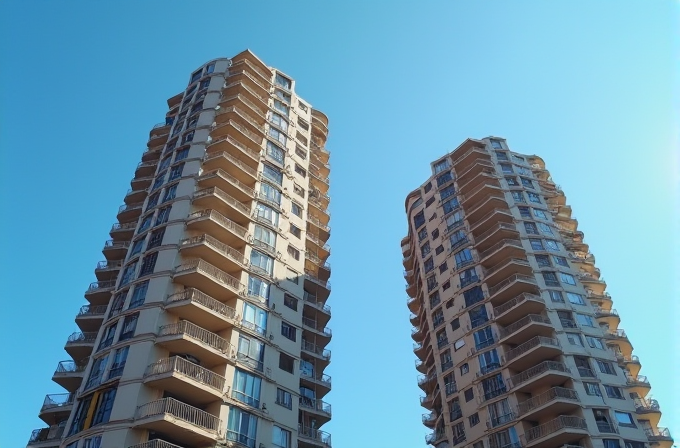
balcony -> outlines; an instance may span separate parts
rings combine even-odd
[[[314,343],[308,341],[303,338],[301,342],[302,342],[302,351],[313,356],[320,361],[317,365],[326,366],[330,363],[331,355],[331,351],[323,348],[323,346],[318,345]]]
[[[144,190],[148,189],[151,185],[154,179],[153,175],[143,177],[135,177],[130,181],[131,189],[136,191],[140,190]]]
[[[639,418],[643,418],[649,420],[652,426],[657,426],[661,417],[661,413],[659,404],[656,399],[634,398],[635,411]]]
[[[514,274],[526,275],[530,275],[533,273],[533,269],[528,261],[520,255],[520,257],[515,257],[503,259],[488,269],[483,269],[485,280],[488,284],[496,284]],[[482,263],[486,265],[491,263]]]
[[[258,105],[249,99],[245,95],[239,94],[229,96],[224,94],[220,100],[220,108],[224,107],[225,109],[229,107],[243,108],[244,111],[260,125],[264,125],[266,121],[266,115],[267,111],[266,107],[262,107],[262,104]]]
[[[437,376],[435,372],[433,372],[427,375],[419,375],[417,382],[419,387],[425,392],[430,389],[434,385],[436,385]]]
[[[613,302],[611,296],[608,292],[600,293],[596,293],[590,289],[586,288],[587,297],[593,306],[598,306],[605,309],[611,309]]]
[[[478,162],[491,162],[491,157],[488,151],[482,146],[474,146],[468,150],[455,160],[456,170],[466,170],[473,165]],[[479,145],[484,145],[480,141]]]
[[[407,283],[405,286],[405,291],[407,295],[411,298],[415,298],[417,294],[418,290],[417,289],[417,282],[412,282],[414,283]]]
[[[305,291],[303,295],[303,304],[308,308],[303,310],[303,315],[308,316],[312,316],[311,319],[317,323],[325,326],[330,319],[331,313],[331,307],[324,302],[318,299],[318,297]]]
[[[235,156],[226,151],[207,153],[203,161],[203,169],[207,171],[217,171],[221,170],[229,174],[245,185],[250,188],[254,186],[257,179],[257,170]]]
[[[559,386],[571,377],[570,369],[564,363],[552,361],[544,361],[538,364],[510,377],[509,384],[515,391],[530,391],[542,388],[554,386]]]
[[[231,69],[234,70],[244,68],[251,72],[253,74],[259,76],[259,80],[263,82],[268,86],[271,86],[271,82],[272,74],[271,70],[249,52],[243,52],[232,59],[233,64]]]
[[[300,410],[304,410],[308,413],[316,415],[318,420],[317,422],[320,426],[330,420],[332,413],[332,408],[330,404],[323,401],[319,399],[314,399],[300,396],[299,399],[299,404]]]
[[[115,281],[104,281],[102,282],[94,282],[90,284],[85,294],[85,298],[89,301],[91,305],[102,305],[107,304],[115,287]]]
[[[599,323],[606,323],[609,328],[617,328],[620,322],[620,318],[617,311],[613,309],[606,310],[601,307],[595,306],[595,316]]]
[[[524,447],[537,447],[541,448],[549,446],[551,447],[563,445],[580,438],[587,437],[588,433],[585,419],[576,416],[566,415],[560,415],[560,416],[543,424],[526,430],[523,438],[525,443]]]
[[[266,106],[266,99],[269,95],[270,86],[266,84],[248,70],[230,70],[227,79],[228,86],[229,85],[241,83],[244,90],[248,86],[248,91],[252,91],[251,96],[255,95],[261,105],[264,102]],[[261,111],[260,106],[252,105],[259,111]],[[248,100],[246,101],[250,102],[252,101]]]
[[[154,439],[152,440],[131,446],[127,448],[184,448],[182,447],[165,441],[160,439]]]
[[[532,338],[518,346],[505,351],[504,359],[508,367],[518,370],[524,369],[533,364],[541,360],[548,359],[561,354],[561,350],[558,339],[539,335]]]
[[[251,206],[243,203],[216,187],[212,187],[196,191],[193,195],[193,204],[197,206],[216,210],[223,215],[229,216],[231,220],[242,226],[246,226],[250,221]]]
[[[599,294],[603,294],[606,287],[606,283],[603,278],[599,278],[589,273],[582,273],[577,276],[580,282],[585,286],[583,287],[591,289],[594,293]]]
[[[106,256],[107,261],[112,260],[110,261],[122,260],[125,258],[130,242],[128,241],[122,241],[106,240],[104,248],[103,246],[102,253]]]
[[[438,421],[438,416],[435,411],[433,411],[429,413],[422,414],[422,423],[427,427],[431,429],[435,426],[437,419]]]
[[[238,250],[227,245],[212,236],[206,234],[196,236],[184,239],[179,242],[179,246],[180,254],[185,257],[202,259],[211,264],[216,265],[229,272],[237,272],[245,268],[247,263],[244,254]]]
[[[257,105],[256,107],[266,108],[267,106],[269,93],[267,88],[266,93],[249,78],[247,77],[246,72],[240,72],[243,76],[238,79],[230,77],[225,84],[223,94],[225,97],[229,97],[239,95],[246,97],[251,102]]]
[[[490,287],[489,288],[489,297],[491,302],[494,307],[499,306],[519,295],[525,293],[532,293],[536,291],[537,287],[537,281],[533,275],[514,274],[506,279]]]
[[[421,304],[422,300],[418,297],[407,297],[407,306],[410,311],[414,313],[419,313],[420,307],[421,309]]]
[[[306,271],[304,277],[304,290],[315,293],[316,296],[325,302],[328,298],[330,294],[331,289],[331,285],[330,281],[325,281],[314,275],[313,273]]]
[[[637,355],[625,356],[621,353],[617,353],[617,359],[619,363],[624,365],[627,370],[629,371],[631,376],[637,377],[641,368],[641,364]]]
[[[435,445],[439,442],[446,438],[446,434],[445,431],[441,430],[436,430],[425,436],[425,443],[431,445]]]
[[[107,309],[107,305],[99,305],[95,306],[89,305],[84,305],[80,310],[74,321],[83,332],[96,332],[101,326]]]
[[[181,443],[191,445],[208,445],[213,444],[220,439],[223,435],[221,430],[223,426],[219,418],[209,413],[172,398],[164,398],[139,406],[136,411],[133,427],[161,433]]]
[[[331,436],[329,433],[310,427],[299,425],[298,430],[298,448],[316,448],[320,447],[327,448],[331,448]]]
[[[232,175],[220,168],[205,172],[196,179],[202,188],[207,188],[214,187],[223,191],[230,195],[238,201],[242,202],[247,201],[251,201],[256,195],[254,189],[248,185],[242,182]]]
[[[233,137],[237,142],[246,147],[261,147],[263,140],[263,133],[254,131],[243,123],[248,121],[246,120],[240,120],[240,122],[232,119],[228,119],[219,124],[214,123],[211,129],[210,137],[215,140],[229,136]]]
[[[553,334],[554,329],[549,318],[545,315],[529,314],[505,327],[499,327],[500,342],[506,344],[517,344],[527,340],[536,336],[543,336],[547,337]]]
[[[493,210],[497,208],[500,209],[508,209],[507,201],[503,193],[490,192],[489,195],[482,198],[481,202],[477,203],[475,208],[469,207],[469,211],[466,209],[466,217],[471,224],[486,216]]]
[[[488,424],[491,428],[495,428],[506,425],[512,422],[517,419],[517,413],[510,411],[509,413],[502,415],[494,417],[489,418]]]
[[[87,366],[87,360],[82,360],[80,363],[70,360],[58,362],[58,365],[53,374],[52,380],[59,385],[71,393],[76,391],[80,386],[83,380],[85,370]]]
[[[137,190],[129,189],[126,194],[124,201],[126,205],[132,205],[139,204],[143,203],[147,196],[147,190],[145,189]]]
[[[543,299],[540,295],[529,293],[524,293],[516,297],[493,309],[493,314],[498,325],[508,325],[524,316],[531,314],[538,314],[545,310],[545,303]]]
[[[500,241],[483,252],[480,252],[479,257],[482,264],[486,266],[493,266],[505,261],[507,258],[515,258],[524,259],[525,255],[525,251],[520,240],[514,239],[506,239]]]
[[[69,336],[65,346],[65,350],[73,360],[81,360],[87,357],[92,353],[97,335],[96,332],[87,333],[75,332]]]
[[[314,373],[303,370],[300,371],[301,383],[306,387],[310,387],[314,388],[316,387],[318,395],[322,396],[330,392],[331,388],[331,376],[321,373],[314,374]]]
[[[310,185],[315,188],[321,191],[322,193],[327,194],[329,189],[329,182],[328,174],[324,174],[321,168],[310,161],[309,167],[310,181]]]
[[[213,236],[231,246],[237,248],[244,248],[247,236],[247,229],[214,210],[207,209],[192,213],[188,216],[186,224],[188,229],[194,231],[200,231]]]
[[[134,234],[137,225],[136,221],[131,223],[123,223],[125,224],[117,223],[113,224],[109,234],[113,240],[119,241],[124,240],[130,240]]]
[[[538,420],[540,415],[551,415],[568,413],[580,407],[580,403],[577,392],[573,389],[561,387],[554,387],[542,393],[522,402],[518,403],[517,407],[519,416],[524,419],[529,419]]]
[[[193,288],[188,288],[178,293],[168,296],[165,301],[165,309],[182,320],[195,321],[200,322],[205,329],[213,332],[236,326],[236,310],[232,307],[211,297],[197,289]]]
[[[72,411],[74,400],[74,395],[70,393],[60,394],[46,395],[39,413],[39,418],[49,425],[54,425],[67,419]]]
[[[28,446],[39,448],[58,448],[65,429],[65,425],[54,425],[47,428],[42,428],[33,430],[28,442]]]
[[[326,259],[330,254],[330,246],[327,244],[316,235],[308,231],[306,235],[307,240],[312,243],[308,248],[309,249],[317,254],[320,258]]]
[[[245,287],[238,278],[230,275],[220,269],[205,261],[200,259],[195,259],[186,261],[175,269],[173,280],[177,283],[184,285],[186,287],[199,289],[209,295],[215,297],[220,297],[224,300],[237,296]]]
[[[157,165],[157,161],[150,161],[148,162],[140,162],[137,167],[135,171],[135,177],[138,178],[150,176],[153,176],[156,170]],[[156,145],[150,145],[153,146],[158,146]]]
[[[123,260],[107,260],[98,262],[95,272],[98,281],[115,281],[123,264]]]
[[[170,128],[165,127],[165,131],[162,127],[161,129],[152,130],[147,146],[151,148],[157,146],[164,144],[167,141],[169,134],[167,130]],[[149,162],[141,162],[144,164]]]
[[[330,328],[322,326],[322,322],[303,316],[302,321],[302,326],[303,330],[309,331],[314,333],[317,338],[324,338],[322,342],[327,345],[332,337],[332,332]]]
[[[651,444],[659,443],[662,448],[670,448],[674,441],[669,430],[666,428],[661,427],[657,428],[645,428],[644,430],[649,442],[653,443]]]
[[[256,171],[259,162],[261,149],[258,145],[254,145],[253,143],[249,143],[250,146],[242,143],[229,135],[224,137],[213,139],[211,137],[206,145],[206,151],[209,156],[226,152],[249,166]]]
[[[179,399],[189,402],[204,405],[221,399],[225,386],[226,379],[210,370],[177,356],[162,359],[148,366],[144,375],[144,382],[148,385],[168,392]]]
[[[232,345],[225,339],[216,334],[188,321],[181,321],[177,323],[161,326],[158,331],[156,339],[156,343],[173,353],[179,353],[188,354],[197,358],[207,367],[211,367],[215,365],[227,363],[235,358],[236,353]]]
[[[475,189],[468,192],[464,195],[458,195],[462,205],[468,207],[469,205],[481,203],[485,198],[491,195],[498,194],[503,195],[503,191],[498,181],[494,180],[478,185]],[[502,207],[507,207],[507,202]]]

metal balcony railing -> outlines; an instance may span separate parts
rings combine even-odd
[[[299,401],[300,407],[308,409],[312,409],[329,415],[332,413],[332,408],[330,404],[323,401],[319,399],[314,399],[300,396]]]
[[[558,339],[541,336],[535,336],[535,337],[520,345],[510,350],[505,353],[505,359],[509,361],[518,357],[522,355],[532,349],[540,345],[545,345],[555,347],[560,347]]]
[[[230,195],[226,193],[220,189],[216,187],[212,187],[196,191],[193,195],[193,198],[196,199],[209,195],[213,195],[217,197],[223,201],[246,215],[250,215],[250,208]]]
[[[175,274],[179,274],[191,271],[195,271],[203,274],[237,291],[239,291],[244,288],[238,279],[217,268],[209,263],[199,259],[192,260],[189,260],[175,268]]]
[[[50,409],[72,405],[74,401],[74,395],[70,393],[63,394],[56,394],[46,395],[44,399],[43,404],[41,408],[41,412]]]
[[[135,417],[137,420],[167,414],[208,431],[219,434],[221,427],[221,422],[219,418],[211,414],[172,398],[165,398],[141,405],[137,408]]]
[[[175,294],[168,296],[165,302],[166,305],[187,300],[200,305],[228,319],[234,319],[236,316],[236,310],[200,291],[194,288],[189,288]]]
[[[306,340],[302,339],[302,350],[313,353],[320,356],[326,360],[330,360],[331,356],[331,351],[326,349]]]
[[[298,430],[298,434],[300,437],[309,438],[321,443],[323,445],[327,447],[331,447],[331,436],[329,433],[310,427],[299,425]]]
[[[580,430],[586,430],[587,427],[585,419],[579,417],[562,415],[544,424],[528,429],[525,433],[525,441],[530,442],[545,437],[560,430],[570,428]]]
[[[538,284],[535,278],[536,277],[519,274],[515,274],[495,285],[489,288],[489,296],[492,296],[510,284],[516,281],[522,281],[534,284]]]
[[[67,341],[67,345],[72,344],[94,344],[97,336],[97,332],[85,332],[87,333],[79,332],[74,332],[68,337]]]
[[[162,359],[149,365],[145,371],[144,378],[167,373],[176,372],[212,388],[219,392],[223,391],[225,385],[226,379],[210,370],[179,357],[175,356],[174,357]]]
[[[216,222],[225,228],[233,232],[239,236],[245,238],[247,234],[247,229],[237,224],[224,216],[220,213],[214,210],[207,209],[192,213],[187,218],[187,222],[195,219],[208,218]]]
[[[551,371],[563,373],[569,373],[570,371],[568,367],[564,363],[552,361],[544,361],[532,367],[509,378],[509,380],[512,387],[515,387],[532,379],[546,372]]]
[[[494,308],[493,313],[494,316],[499,316],[518,305],[526,301],[533,301],[543,303],[545,303],[542,297],[539,296],[539,295],[527,293],[523,293],[505,303]]]
[[[506,337],[516,332],[520,329],[532,323],[550,324],[550,319],[546,316],[533,314],[529,314],[524,317],[513,323],[505,327],[499,327],[499,335],[501,339]]]
[[[234,351],[232,345],[225,339],[188,321],[182,321],[175,323],[161,326],[158,331],[158,337],[180,335],[186,336],[195,339],[220,352],[227,354],[230,354]]]
[[[196,236],[184,239],[179,241],[180,248],[187,246],[192,246],[204,244],[210,247],[224,256],[231,259],[242,266],[246,264],[245,254],[223,243],[210,235],[204,234],[205,235]]]
[[[205,146],[208,148],[217,144],[224,142],[226,142],[237,148],[252,158],[258,160],[260,156],[259,153],[247,147],[243,144],[235,139],[231,136],[226,136],[211,141]]]
[[[155,439],[146,442],[127,447],[130,448],[183,448],[183,447],[164,441],[160,439]]]
[[[579,400],[577,392],[572,389],[560,387],[554,387],[542,393],[529,399],[519,403],[517,407],[519,415],[523,415],[552,401],[559,399],[563,399],[573,401],[577,401]]]

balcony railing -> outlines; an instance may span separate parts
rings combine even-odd
[[[217,211],[208,209],[209,210],[202,210],[191,214],[187,217],[187,221],[190,221],[194,219],[207,218],[211,219],[218,223],[223,227],[233,232],[239,236],[245,239],[247,233],[247,229],[239,225],[227,218]]]
[[[85,332],[87,333],[79,332],[74,332],[68,337],[67,341],[67,345],[72,344],[94,344],[97,336],[97,332]]]
[[[316,276],[308,270],[305,270],[305,278],[306,278],[320,285],[329,290],[331,289],[331,285],[330,281],[326,281],[322,280]]]
[[[570,429],[586,430],[587,427],[585,419],[579,417],[562,415],[550,421],[539,426],[528,429],[525,433],[525,438],[527,442],[530,442],[547,436],[563,429],[572,428]]]
[[[313,399],[306,397],[300,396],[299,401],[300,407],[314,410],[325,413],[331,415],[331,405],[319,399]]]
[[[206,146],[208,148],[212,146],[223,142],[227,142],[240,150],[245,153],[253,159],[258,160],[260,156],[259,153],[247,147],[243,144],[235,139],[231,136],[225,136],[227,137],[222,137],[209,142]]]
[[[517,386],[529,380],[546,372],[551,371],[569,374],[570,370],[564,363],[552,361],[544,361],[520,373],[509,378],[510,383],[513,387]]]
[[[669,429],[661,427],[657,428],[648,428],[644,429],[646,435],[648,440],[652,441],[667,440],[673,440]]]
[[[299,425],[298,430],[299,436],[312,439],[322,444],[327,447],[331,447],[331,436],[329,433],[310,427]]]
[[[596,421],[597,428],[600,433],[611,433],[613,434],[618,433],[618,430],[613,423],[605,421]]]
[[[155,439],[146,442],[127,447],[129,448],[184,448],[182,447],[159,439]]]
[[[106,313],[107,305],[100,305],[96,306],[86,305],[82,306],[78,313],[78,316],[102,316]]]
[[[326,349],[306,340],[302,339],[302,350],[313,353],[320,356],[326,360],[330,360],[331,356],[331,351]]]
[[[42,442],[55,441],[60,440],[64,432],[65,426],[63,425],[56,425],[46,428],[42,428],[33,430],[29,439],[28,445],[32,445],[37,444]]]
[[[69,360],[59,362],[57,367],[55,370],[54,374],[61,374],[82,372],[86,369],[87,365],[86,363],[78,364],[75,361]]]
[[[516,281],[523,281],[534,284],[538,284],[535,278],[536,277],[519,274],[514,274],[505,280],[489,288],[489,296],[492,296],[510,284]]]
[[[43,404],[41,408],[41,412],[50,409],[72,405],[74,402],[74,395],[70,393],[64,394],[56,394],[46,395],[44,399]]]
[[[169,414],[178,419],[189,423],[219,435],[221,427],[221,422],[219,418],[211,414],[172,398],[164,398],[139,406],[137,409],[135,418],[138,420],[155,416],[160,416],[164,414]]]
[[[493,312],[494,316],[499,316],[518,305],[528,300],[545,303],[542,297],[538,295],[527,293],[523,293],[507,302],[501,305],[494,308]]]
[[[214,279],[218,282],[226,285],[238,291],[239,291],[244,287],[239,280],[212,265],[211,264],[199,259],[192,260],[189,260],[176,268],[174,273],[178,274],[194,270]]]
[[[550,324],[550,319],[546,316],[533,314],[529,314],[524,317],[506,327],[501,327],[499,330],[499,334],[501,339],[506,337],[514,333],[520,329],[532,323]]]
[[[179,373],[196,381],[204,384],[220,392],[224,389],[226,379],[223,377],[205,368],[179,357],[175,356],[174,357],[163,359],[149,365],[146,370],[144,376],[146,378],[151,376],[160,375],[173,372]]]
[[[180,335],[191,337],[218,351],[226,354],[230,354],[233,352],[233,348],[229,342],[225,339],[188,321],[181,321],[176,323],[165,325],[160,327],[158,333],[158,337]]]
[[[311,380],[317,382],[319,382],[329,387],[331,386],[331,376],[325,374],[317,375],[301,370],[300,373],[301,377],[310,379]]]
[[[257,177],[257,171],[248,165],[242,162],[225,151],[222,152],[206,154],[203,161],[208,162],[220,158],[224,158],[243,171],[249,174],[254,177]]]
[[[230,307],[206,294],[194,288],[189,288],[178,293],[168,296],[165,302],[166,305],[187,300],[200,305],[228,319],[232,319],[236,317],[236,311],[234,308]]]
[[[241,212],[247,215],[251,214],[250,213],[250,208],[241,202],[237,200],[217,187],[212,187],[196,191],[193,195],[193,198],[196,199],[206,196],[210,195],[214,195]]]
[[[320,327],[314,319],[308,318],[303,316],[302,320],[303,326],[309,327],[313,329],[317,332],[321,332],[327,335],[327,336],[331,336],[332,335],[332,331],[331,329],[327,327],[323,328],[323,329],[318,327]]]
[[[635,398],[634,401],[636,412],[660,412],[660,407],[658,401],[655,399]]]
[[[558,399],[562,399],[574,401],[578,401],[578,395],[576,391],[572,389],[560,387],[554,387],[540,394],[518,404],[518,411],[519,415],[525,414],[550,402]]]
[[[223,243],[210,235],[205,234],[203,235],[197,236],[184,239],[179,242],[180,248],[184,246],[190,246],[202,244],[205,244],[226,257],[231,259],[241,265],[245,265],[246,263],[245,255],[241,252]]]
[[[522,355],[532,349],[540,345],[546,345],[554,347],[560,347],[558,339],[541,336],[536,336],[524,343],[510,350],[505,353],[505,359],[509,361],[518,357]]]

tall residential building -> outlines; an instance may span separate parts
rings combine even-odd
[[[48,427],[33,431],[27,446],[34,448],[141,448],[270,447],[329,448],[331,436],[319,428],[331,419],[331,408],[324,398],[331,388],[331,378],[324,372],[330,361],[329,342],[329,255],[329,153],[325,148],[328,119],[296,94],[293,79],[265,64],[248,50],[233,57],[212,60],[191,74],[185,90],[169,99],[165,121],[154,126],[125,198],[103,249],[104,259],[95,269],[96,280],[85,292],[86,303],[74,319],[81,331],[70,335],[64,348],[71,358],[58,364],[52,379],[68,392],[46,396],[39,415]]]
[[[541,157],[512,153],[503,139],[465,140],[457,149],[431,164],[432,176],[406,198],[409,232],[401,243],[413,333],[419,384],[424,393],[421,403],[428,411],[421,420],[432,432],[426,436],[426,442],[438,448],[461,446],[477,448],[554,448],[558,447],[607,448],[670,448],[673,441],[668,431],[658,426],[661,415],[657,401],[646,398],[651,388],[648,379],[639,375],[641,365],[625,332],[619,328],[620,319],[598,269],[561,189],[552,181]]]

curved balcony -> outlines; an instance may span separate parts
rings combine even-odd
[[[317,254],[318,257],[325,259],[330,256],[330,246],[322,241],[319,237],[308,231],[306,234],[306,238],[311,244],[307,248],[311,251]]]
[[[135,177],[138,178],[153,176],[155,173],[157,165],[157,161],[151,161],[147,162],[141,161],[137,166],[135,172]],[[157,145],[150,145],[153,146],[159,146]]]
[[[317,219],[321,220],[324,224],[328,224],[330,220],[330,213],[328,209],[328,202],[320,200],[312,196],[311,195],[308,199],[309,210]]]
[[[488,284],[496,284],[514,274],[526,275],[530,275],[534,272],[528,260],[521,257],[515,257],[503,259],[488,269],[483,269],[485,280]]]
[[[323,425],[331,419],[332,411],[331,405],[319,399],[314,399],[300,396],[299,399],[299,408],[309,414],[315,415],[317,420],[318,425]]]
[[[525,293],[534,293],[537,289],[537,279],[532,275],[514,274],[506,279],[488,288],[490,301],[494,307],[499,306],[519,295]]]
[[[303,338],[301,342],[302,342],[302,351],[313,356],[317,361],[316,365],[324,368],[330,363],[331,355],[331,351],[323,347],[325,346],[318,345],[312,342],[308,341]]]
[[[561,385],[572,376],[569,368],[564,363],[552,361],[543,361],[525,370],[510,377],[508,382],[514,391],[526,391],[539,390],[543,388]]]
[[[525,255],[525,250],[520,240],[512,239],[504,239],[484,251],[479,253],[480,262],[486,266],[495,266],[509,258],[516,258],[523,259]]]
[[[433,412],[422,414],[422,424],[431,429],[434,428],[439,417],[434,410]]]
[[[233,64],[231,68],[232,70],[245,69],[249,71],[253,74],[259,76],[259,80],[265,83],[265,85],[271,86],[272,73],[270,69],[249,51],[245,51],[231,59]]]
[[[427,321],[424,321],[422,326],[412,328],[411,333],[411,335],[412,339],[416,342],[420,342],[422,343],[424,339],[428,334],[428,328]]]
[[[659,421],[661,417],[661,413],[659,404],[656,399],[634,398],[635,411],[639,418],[642,418],[650,421],[650,424],[654,427],[658,426]]]
[[[604,335],[607,345],[613,345],[618,347],[618,351],[622,353],[624,357],[628,356],[628,357],[632,356],[633,347],[624,330],[620,329],[615,330],[611,329],[606,331]]]
[[[407,297],[407,306],[410,311],[416,313],[418,313],[421,307],[421,304],[422,300],[418,297]]]
[[[216,187],[212,187],[196,191],[193,195],[193,204],[198,206],[216,210],[225,216],[229,216],[231,220],[242,226],[246,226],[250,221],[250,216],[251,208],[250,204],[244,204],[220,189]]]
[[[234,308],[225,304],[194,288],[188,288],[178,293],[168,296],[165,301],[165,308],[166,310],[184,320],[201,322],[204,328],[210,331],[218,331],[235,326],[239,319]]]
[[[140,203],[143,203],[147,196],[147,190],[144,189],[138,190],[129,189],[125,196],[124,201],[126,205],[132,205]]]
[[[242,95],[259,108],[261,107],[266,108],[268,104],[268,97],[269,95],[268,88],[266,93],[249,78],[247,72],[243,71],[239,74],[243,75],[237,79],[227,79],[222,93],[225,97],[229,97],[238,95]]]
[[[606,283],[604,279],[598,278],[591,274],[587,273],[582,273],[577,275],[580,282],[583,283],[584,287],[592,290],[596,294],[603,294],[606,287]]]
[[[142,177],[135,177],[130,181],[131,189],[136,191],[148,189],[151,185],[154,179],[153,175]]]
[[[498,222],[490,228],[483,232],[473,233],[475,243],[475,247],[480,253],[485,251],[502,241],[507,240],[518,240],[520,235],[519,231],[517,229],[515,224],[511,222]]]
[[[226,151],[208,153],[204,158],[202,167],[205,171],[215,171],[222,170],[235,178],[249,188],[253,188],[258,177],[257,170],[235,156]]]
[[[321,170],[318,166],[311,162],[310,161],[309,168],[309,173],[310,175],[309,182],[312,187],[316,188],[322,192],[322,193],[327,194],[329,189],[329,183],[328,174],[324,175]]]
[[[657,428],[645,428],[644,430],[648,440],[650,442],[653,444],[658,444],[660,448],[672,448],[674,440],[671,435],[670,431],[667,428],[659,427]]]
[[[84,305],[80,310],[75,319],[75,321],[79,328],[84,332],[96,332],[101,326],[107,309],[107,305],[99,305],[95,306],[91,305]]]
[[[565,414],[573,411],[581,406],[579,398],[577,393],[574,389],[561,387],[554,387],[542,393],[522,402],[518,403],[517,409],[519,417],[523,419],[538,420],[539,416],[546,415]]]
[[[202,259],[227,271],[232,273],[242,270],[247,264],[244,253],[223,243],[212,236],[207,234],[196,236],[180,240],[179,245],[180,254],[185,257]]]
[[[260,104],[264,103],[266,106],[266,99],[269,95],[270,84],[268,85],[255,75],[251,71],[250,67],[243,66],[242,69],[237,68],[236,70],[230,69],[227,78],[228,85],[240,83],[249,88],[252,92],[250,96],[256,95],[256,99]],[[253,107],[258,107],[258,111],[260,106],[253,105]]]
[[[107,304],[115,287],[115,281],[106,281],[102,282],[95,282],[91,283],[85,293],[85,297],[91,305],[102,305]]]
[[[308,317],[319,325],[325,326],[329,321],[331,316],[331,307],[314,295],[304,291],[303,298],[303,316]]]
[[[491,193],[487,196],[485,196],[481,202],[477,203],[475,208],[469,207],[469,212],[466,208],[466,217],[469,223],[473,223],[486,216],[493,210],[497,208],[500,209],[508,209],[507,201],[503,193]]]
[[[496,171],[493,163],[480,161],[476,163],[459,175],[458,174],[457,181],[459,189],[464,195],[472,191],[481,184],[486,182],[493,181],[497,182],[500,177]]]
[[[142,155],[142,159],[141,157],[142,162],[157,162],[159,159],[162,153],[163,149],[159,147],[155,147],[157,148],[147,148]]]
[[[188,354],[200,360],[202,364],[209,367],[220,364],[224,364],[234,359],[236,354],[232,345],[225,339],[216,334],[188,321],[181,321],[177,323],[161,326],[157,332],[156,343],[173,353],[179,353]]]
[[[476,221],[470,224],[470,230],[474,235],[491,233],[491,229],[499,223],[503,223],[514,226],[514,218],[511,212],[507,207],[497,208],[490,211],[484,216],[480,218]],[[475,238],[475,240],[479,245],[479,239]]]
[[[318,277],[311,272],[306,271],[304,275],[304,289],[309,292],[314,294],[318,298],[324,302],[328,299],[331,289],[331,285],[330,281],[323,280]]]
[[[505,351],[504,360],[507,366],[517,370],[524,369],[542,360],[549,359],[562,353],[559,343],[557,339],[539,335],[532,338],[518,346]]]
[[[651,389],[651,385],[646,376],[638,375],[635,376],[626,374],[626,387],[629,393],[637,393],[641,397],[645,397],[649,393]]]
[[[423,391],[427,393],[431,388],[437,384],[437,376],[435,372],[425,375],[419,375],[417,381],[418,385]]]
[[[117,223],[113,224],[109,234],[113,240],[117,241],[126,240],[130,240],[134,234],[137,225],[136,221],[131,223]]]
[[[169,135],[169,128],[167,125],[162,128],[155,129],[151,131],[151,134],[147,143],[147,146],[150,148],[165,144],[167,142]],[[149,163],[147,162],[141,162],[144,163]]]
[[[237,142],[246,147],[250,148],[257,147],[261,147],[263,140],[263,134],[261,133],[252,131],[245,125],[232,119],[229,119],[219,124],[215,123],[211,127],[211,131],[210,136],[214,141],[229,136],[233,137]]]
[[[65,421],[64,424],[54,425],[47,428],[42,428],[33,430],[27,445],[36,448],[58,448],[65,429]]]
[[[186,224],[188,229],[194,231],[199,231],[213,236],[221,241],[239,249],[245,247],[245,243],[247,238],[247,229],[231,220],[215,210],[208,209],[198,211],[190,214],[187,218]]]
[[[248,115],[256,122],[260,125],[264,125],[266,123],[267,113],[267,109],[261,105],[263,104],[258,105],[249,99],[245,95],[239,94],[228,96],[223,95],[220,99],[219,105],[221,110],[222,106],[226,108],[230,107],[243,108]]]
[[[624,365],[624,366],[630,373],[633,377],[637,377],[641,368],[641,364],[638,356],[634,355],[628,357],[621,354],[619,360],[619,356],[617,356],[619,363]]]
[[[498,325],[508,325],[524,316],[531,314],[539,314],[545,310],[545,302],[541,296],[537,294],[527,293],[523,293],[516,297],[493,309],[493,315]]]
[[[605,309],[595,306],[595,316],[599,323],[607,323],[608,327],[613,329],[617,328],[620,322],[620,318],[617,311],[613,309]]]
[[[221,420],[216,416],[197,408],[172,398],[164,398],[139,406],[136,411],[133,427],[161,433],[183,444],[196,445],[202,444],[206,445],[213,444],[223,437]]]
[[[39,413],[39,418],[49,425],[55,425],[68,419],[73,407],[74,400],[74,396],[71,392],[64,394],[58,394],[46,395]]]
[[[324,327],[322,322],[303,316],[302,319],[302,326],[303,330],[309,331],[313,333],[317,340],[321,340],[321,344],[325,346],[329,343],[332,336],[332,331],[329,327]]]
[[[87,359],[77,363],[71,360],[63,361],[59,362],[58,365],[53,374],[52,380],[63,388],[72,393],[78,389],[82,383],[84,375],[84,372],[87,366]]]
[[[425,443],[429,445],[433,445],[434,446],[438,444],[438,443],[446,438],[446,432],[442,430],[435,430],[425,436]]]
[[[530,339],[536,336],[543,336],[548,337],[553,334],[554,328],[549,318],[545,315],[533,314],[529,314],[510,324],[504,327],[499,327],[499,332],[500,342],[504,344],[517,344]]]
[[[415,298],[417,294],[417,282],[412,282],[414,283],[407,283],[405,286],[405,291],[408,296],[412,298]]]
[[[329,433],[310,427],[300,424],[298,428],[298,448],[331,448],[331,436]]]
[[[325,243],[330,237],[331,232],[331,228],[327,225],[325,225],[320,221],[316,218],[314,216],[308,215],[307,222],[312,225],[310,226],[318,228],[316,234],[319,234],[319,239]]]
[[[430,370],[430,369],[434,364],[433,362],[429,362],[427,363],[416,358],[415,362],[415,366],[417,371],[424,374]],[[432,359],[431,357],[428,359]]]
[[[585,419],[576,416],[566,415],[561,415],[556,418],[540,425],[526,430],[523,436],[525,447],[535,447],[542,448],[550,446],[551,447],[563,445],[575,440],[589,436]]]
[[[97,266],[95,269],[95,274],[98,281],[115,281],[118,275],[123,264],[123,260],[106,260],[98,262]]]
[[[81,360],[87,357],[92,353],[97,336],[97,332],[88,333],[74,332],[68,338],[64,348],[71,358],[77,360]]]
[[[115,261],[124,259],[127,253],[128,248],[131,242],[127,241],[124,241],[106,240],[104,248],[103,246],[102,252],[105,256],[107,260]]]
[[[466,170],[471,166],[479,161],[483,161],[490,162],[492,157],[485,147],[481,146],[483,143],[478,143],[479,146],[474,146],[468,150],[460,156],[455,159],[455,165],[457,170],[461,171]]]
[[[304,370],[300,370],[301,385],[307,387],[316,388],[318,397],[326,395],[331,389],[331,377],[322,373],[315,374]]]
[[[206,145],[207,157],[211,157],[216,154],[220,154],[225,152],[247,165],[252,169],[256,170],[259,163],[261,148],[252,142],[244,144],[229,135],[218,138],[210,138]],[[216,160],[212,163],[218,163]]]
[[[144,384],[172,393],[177,398],[197,404],[204,405],[221,399],[225,388],[226,379],[210,370],[177,356],[165,358],[149,365],[144,374]]]
[[[468,207],[470,205],[481,203],[485,198],[491,195],[503,195],[503,190],[500,184],[497,180],[492,180],[478,185],[475,189],[468,192],[464,195],[459,195],[459,200],[464,207]],[[503,206],[507,208],[507,203]]]
[[[173,281],[189,288],[195,288],[200,290],[211,296],[226,299],[237,296],[245,287],[238,278],[228,274],[220,269],[205,261],[200,259],[193,259],[186,261],[175,269]]]
[[[197,178],[197,181],[202,188],[207,188],[214,187],[223,191],[224,191],[238,201],[243,202],[251,201],[255,196],[255,192],[253,188],[237,179],[236,177],[219,168],[217,169],[205,172]]]

